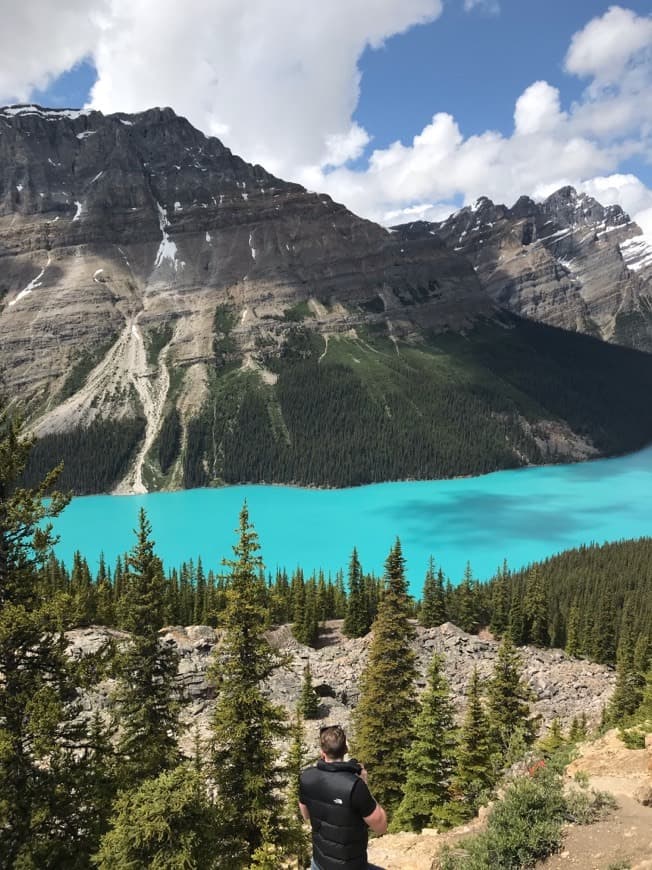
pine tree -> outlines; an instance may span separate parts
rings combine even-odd
[[[473,577],[471,566],[469,562],[467,562],[463,578],[456,592],[458,602],[457,611],[458,625],[466,632],[473,633],[478,631],[480,622],[479,615],[478,589]]]
[[[567,742],[563,734],[559,718],[554,718],[551,723],[547,733],[538,743],[538,748],[542,751],[544,755],[549,756],[553,755]],[[569,735],[569,740],[574,739],[578,737],[573,738]],[[576,725],[576,735],[579,729]]]
[[[550,643],[550,634],[548,625],[549,619],[549,611],[546,590],[542,574],[539,568],[535,566],[528,577],[525,605],[526,609],[526,618],[525,616],[527,642],[540,647],[548,647]]]
[[[309,646],[314,647],[318,641],[319,633],[319,627],[317,607],[317,597],[316,588],[314,580],[310,580],[305,586],[305,598],[303,624],[301,632],[301,642]]]
[[[297,706],[291,730],[291,742],[287,760],[288,784],[288,806],[292,819],[292,823],[290,827],[294,840],[294,849],[297,859],[297,865],[300,870],[305,867],[310,858],[310,838],[298,807],[299,799],[299,781],[306,762],[306,754],[304,740],[304,723],[300,704]]]
[[[503,635],[508,628],[509,620],[509,571],[505,560],[502,567],[498,570],[492,586],[490,630],[494,635],[499,637]]]
[[[629,629],[622,636],[618,651],[618,660],[616,682],[614,693],[607,709],[607,720],[612,723],[617,723],[636,712],[643,698],[644,680],[644,675],[638,672],[634,665],[634,659],[635,647],[632,641],[632,633]]]
[[[521,591],[516,584],[512,591],[512,597],[509,614],[508,627],[508,633],[514,645],[519,646],[525,644],[525,628]]]
[[[421,606],[419,614],[419,622],[424,627],[429,628],[441,625],[446,619],[446,613],[444,591],[444,580],[442,571],[435,572],[434,560],[431,555],[424,583]]]
[[[75,748],[86,740],[85,727],[77,719],[75,665],[66,654],[66,616],[72,611],[70,598],[59,590],[45,598],[38,575],[50,558],[54,539],[49,519],[58,515],[69,499],[53,491],[59,469],[50,472],[36,488],[22,488],[19,482],[31,448],[32,440],[21,437],[21,423],[0,403],[0,675],[0,853],[3,868],[54,866],[82,867],[94,809],[71,802],[71,796],[81,791],[87,772],[86,758],[78,757]]]
[[[144,781],[136,788],[121,793],[116,802],[110,830],[103,838],[94,863],[102,870],[147,870],[151,868],[229,868],[229,864],[221,862],[220,818],[207,796],[205,781],[191,764],[184,764]]]
[[[118,607],[122,626],[131,633],[131,641],[119,655],[117,661],[118,686],[113,701],[121,730],[117,749],[122,759],[121,772],[124,787],[133,788],[146,778],[153,777],[177,765],[179,758],[176,738],[178,729],[178,703],[175,697],[175,680],[179,658],[171,646],[159,644],[158,632],[163,622],[164,604],[164,578],[161,560],[155,555],[150,526],[145,511],[141,508],[134,547],[127,556],[127,570],[124,580],[125,590]]]
[[[363,575],[356,548],[354,548],[350,560],[348,577],[349,587],[346,614],[342,631],[348,638],[363,637],[368,633],[370,627],[368,609],[364,586]]]
[[[311,720],[318,718],[319,712],[319,700],[314,690],[312,683],[312,676],[309,662],[304,669],[304,677],[299,700],[299,708],[303,718]]]
[[[570,608],[567,625],[567,636],[565,650],[567,654],[572,657],[576,657],[581,654],[581,650],[579,637],[580,631],[580,615],[579,608],[575,600]]]
[[[510,637],[506,634],[499,648],[492,677],[488,686],[488,706],[491,734],[497,748],[503,754],[508,748],[511,740],[518,731],[522,732],[525,743],[530,743],[534,738],[534,725],[531,721],[529,703],[531,692],[522,681],[520,670],[520,658],[514,647]]]
[[[493,760],[494,745],[490,736],[489,721],[482,704],[479,674],[476,667],[472,674],[467,693],[467,706],[458,745],[456,771],[452,785],[453,791],[466,808],[468,816],[473,815],[482,797],[493,787],[495,780]]]
[[[409,830],[418,831],[433,825],[444,826],[450,818],[451,782],[455,767],[456,734],[455,729],[455,714],[448,684],[443,674],[443,657],[436,655],[431,660],[428,672],[428,685],[422,696],[420,708],[414,723],[414,739],[406,755],[407,777],[404,794],[392,823],[392,830]]]
[[[397,539],[388,556],[385,567],[386,583],[375,623],[367,663],[360,680],[360,696],[358,705],[354,713],[356,753],[369,771],[370,784],[377,799],[391,811],[400,802],[406,777],[405,754],[411,743],[414,713],[416,709],[414,653],[409,645],[415,631],[409,621],[409,600],[400,543]]]
[[[221,849],[225,863],[232,870],[249,867],[256,852],[264,846],[282,847],[292,841],[282,795],[284,783],[278,764],[277,741],[287,732],[282,709],[271,702],[264,691],[264,684],[281,664],[281,658],[264,637],[266,615],[261,600],[258,572],[262,565],[256,533],[249,521],[246,502],[240,513],[237,543],[234,547],[235,558],[224,562],[229,569],[227,606],[223,616],[224,639],[221,646],[216,650],[212,678],[219,692],[213,718],[210,772],[217,787],[219,807],[225,833]]]

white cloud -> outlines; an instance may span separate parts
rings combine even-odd
[[[648,53],[652,47],[652,16],[637,16],[633,11],[617,6],[611,6],[603,16],[593,19],[580,31],[573,36],[566,58],[565,66],[569,72],[582,76],[590,76],[605,82],[617,81],[629,63],[642,59],[641,54]]]
[[[565,116],[560,110],[560,95],[558,89],[553,87],[544,81],[537,81],[528,87],[518,99],[515,108],[514,117],[516,132],[525,135],[553,129],[558,126]]]
[[[563,93],[545,81],[535,81],[515,98],[513,135],[490,131],[465,137],[453,115],[438,111],[413,139],[373,150],[363,168],[347,165],[364,154],[373,134],[352,120],[361,86],[359,60],[367,45],[378,49],[386,39],[439,16],[443,0],[377,0],[370,15],[368,0],[337,0],[309,5],[303,0],[183,0],[56,0],[26,0],[12,4],[0,31],[0,98],[27,99],[29,92],[89,54],[99,71],[90,103],[105,111],[138,111],[154,105],[169,105],[205,132],[220,136],[235,152],[281,176],[329,193],[362,215],[387,222],[420,217],[439,218],[457,201],[473,202],[481,194],[509,203],[523,193],[540,196],[566,182],[594,190],[598,199],[617,201],[634,214],[648,210],[650,191],[634,176],[617,174],[622,162],[632,157],[652,160],[652,19],[614,5],[573,36],[565,61],[567,73],[589,77],[584,95],[573,105],[563,105]],[[494,0],[465,0],[466,9],[496,7]]]
[[[500,3],[496,0],[464,0],[464,8],[466,12],[470,12],[476,9],[490,15],[498,15],[500,12]]]
[[[27,101],[34,89],[43,89],[55,78],[93,51],[98,37],[98,14],[104,6],[104,0],[58,0],[53,5],[52,0],[17,0],[3,4],[0,34],[0,103]]]
[[[351,120],[359,98],[360,75],[357,63],[366,46],[378,47],[391,35],[400,33],[414,25],[435,19],[441,12],[441,0],[376,0],[372,15],[367,0],[333,0],[319,4],[296,0],[271,3],[267,0],[191,0],[111,0],[111,13],[106,17],[95,55],[98,77],[90,102],[105,111],[138,111],[153,105],[170,105],[202,129],[225,137],[231,149],[279,174],[292,175],[300,165],[338,165],[361,154],[369,135]]]
[[[652,53],[647,49],[650,20],[614,6],[604,16],[595,19],[573,37],[567,57],[567,70],[593,76],[581,99],[563,111],[559,90],[543,80],[532,83],[515,101],[513,136],[490,131],[464,139],[453,116],[439,114],[408,144],[397,142],[372,154],[366,171],[352,172],[345,167],[312,179],[312,186],[322,188],[360,212],[379,221],[392,223],[398,213],[409,215],[414,209],[438,210],[441,203],[460,196],[469,204],[482,194],[510,205],[521,193],[541,198],[566,183],[588,191],[605,203],[618,203],[633,216],[648,220],[647,209],[652,203],[652,193],[636,176],[617,174],[622,161],[635,157],[652,162]]]

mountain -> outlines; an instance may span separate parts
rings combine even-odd
[[[652,248],[642,236],[642,231],[619,206],[604,207],[593,198],[564,186],[539,204],[524,195],[509,209],[482,196],[473,207],[465,207],[440,223],[419,222],[396,227],[402,238],[417,239],[431,235],[440,240],[452,251],[464,255],[473,265],[484,289],[497,304],[523,316],[566,329],[579,331],[619,344],[652,352]]]
[[[430,478],[479,473],[528,463],[582,458],[636,449],[652,439],[652,413],[640,399],[652,388],[652,357],[521,319],[499,307],[482,286],[470,260],[427,231],[392,232],[356,216],[329,198],[279,179],[233,155],[218,139],[206,137],[168,108],[131,115],[15,106],[0,110],[0,360],[6,395],[19,403],[38,439],[28,477],[64,459],[62,483],[77,492],[129,491],[250,481],[345,485],[400,478]]]

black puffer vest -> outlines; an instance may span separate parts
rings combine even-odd
[[[368,828],[361,816],[351,808],[351,793],[358,779],[359,764],[344,762],[330,762],[318,761],[317,766],[306,769],[302,775],[302,795],[310,813],[314,859],[322,870],[366,870],[368,865],[367,858]]]

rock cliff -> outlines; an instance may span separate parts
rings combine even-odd
[[[652,350],[652,248],[642,236],[641,230],[619,206],[604,207],[593,198],[565,186],[539,204],[524,195],[509,209],[482,196],[473,207],[465,207],[440,223],[418,222],[397,227],[403,238],[414,239],[432,235],[444,242],[451,251],[464,255],[472,263],[483,286],[496,303],[524,316],[567,329],[589,333],[606,340],[648,351]]]
[[[190,373],[183,391],[187,403],[200,404],[205,364],[212,362],[215,306],[232,305],[237,319],[232,331],[243,356],[251,359],[262,341],[278,345],[293,322],[285,312],[303,304],[314,329],[326,333],[345,332],[364,322],[390,321],[395,334],[409,333],[419,326],[458,327],[492,309],[469,264],[431,237],[403,243],[397,235],[356,216],[327,197],[283,181],[233,155],[218,139],[206,137],[170,109],[156,109],[133,115],[14,106],[0,110],[0,327],[2,334],[0,356],[9,392],[27,400],[40,433],[89,422],[108,406],[112,415],[132,414],[139,403],[151,418],[168,387],[165,369],[177,366]],[[97,363],[89,389],[62,402],[60,392],[72,367],[85,352]],[[158,327],[170,329],[164,362],[156,368],[147,352]]]

